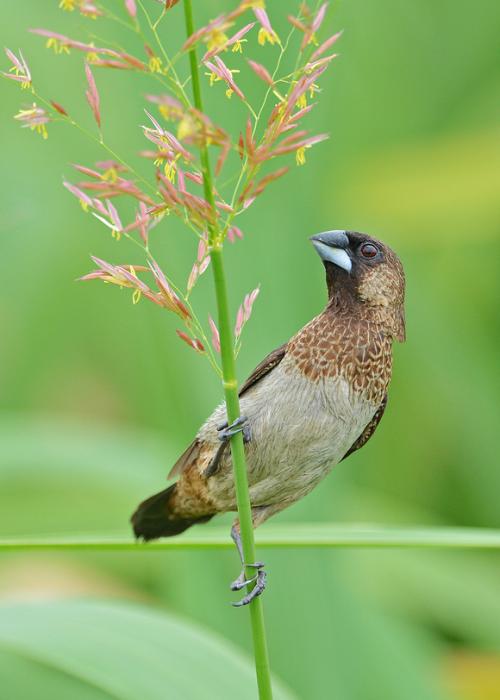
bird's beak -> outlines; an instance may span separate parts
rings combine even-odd
[[[323,261],[331,262],[349,273],[352,268],[352,263],[350,258],[345,249],[349,246],[349,240],[345,231],[335,230],[314,235],[310,239],[317,252]]]

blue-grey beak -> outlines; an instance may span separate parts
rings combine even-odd
[[[322,260],[330,262],[345,270],[349,273],[352,268],[352,263],[350,258],[345,249],[349,246],[349,240],[345,231],[335,230],[314,235],[310,239],[312,243]]]

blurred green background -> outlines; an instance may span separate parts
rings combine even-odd
[[[321,82],[320,104],[307,119],[311,131],[329,131],[331,140],[308,151],[308,163],[277,183],[239,221],[246,238],[227,248],[228,276],[234,311],[245,293],[261,282],[261,290],[239,360],[240,379],[321,309],[325,299],[323,271],[306,238],[321,229],[344,228],[369,232],[397,249],[407,272],[407,344],[396,347],[394,375],[387,412],[375,439],[341,466],[302,502],[277,517],[274,522],[369,522],[500,527],[498,446],[500,375],[498,371],[499,254],[498,44],[500,9],[498,2],[364,0],[334,3],[328,17],[328,34],[344,27],[339,56]],[[205,362],[175,338],[176,320],[146,301],[132,307],[129,293],[73,280],[90,269],[89,253],[114,262],[142,262],[126,240],[119,243],[62,188],[62,175],[76,182],[70,163],[92,164],[106,155],[67,125],[50,125],[46,142],[10,119],[30,96],[12,82],[1,82],[0,166],[2,182],[0,322],[0,535],[129,533],[128,517],[138,501],[163,486],[166,472],[221,396],[218,381]],[[270,550],[266,555],[270,583],[265,602],[272,668],[298,698],[310,700],[491,700],[500,698],[500,558],[494,553]],[[143,615],[173,613],[224,637],[235,650],[251,648],[246,616],[230,607],[227,585],[239,567],[233,551],[115,554],[13,554],[0,556],[0,601],[12,615],[12,601],[19,601],[27,635],[58,618],[50,604],[75,597],[113,601],[108,630],[138,603]],[[40,93],[58,101],[92,130],[85,100],[82,55],[55,56],[26,28],[43,26],[86,41],[90,34],[115,38],[140,55],[141,43],[104,20],[84,20],[59,10],[57,0],[3,0],[0,12],[2,45],[23,49]],[[148,77],[97,71],[106,140],[146,174],[152,170],[134,154],[145,145],[138,126],[143,122],[144,93],[159,90]],[[69,689],[70,667],[48,680],[57,663],[24,650],[13,663],[14,643],[0,641],[0,668],[14,678],[10,698],[140,698],[139,689],[106,687],[104,683]],[[196,249],[195,238],[169,217],[152,234],[153,250],[164,267],[181,281],[187,277]],[[237,135],[243,112],[213,87],[207,108]],[[203,316],[215,307],[208,273],[194,294]],[[199,24],[230,5],[221,0],[196,6]],[[161,27],[172,36],[183,36],[179,6]],[[278,28],[288,4],[267,0],[268,12]],[[253,37],[251,56],[271,66],[273,47],[257,48]],[[167,673],[164,698],[210,697],[170,687]],[[29,601],[53,601],[33,617],[23,606]],[[127,650],[109,641],[127,669]],[[107,617],[90,601],[89,620]],[[252,672],[239,681],[252,698]],[[156,648],[166,636],[160,630],[150,646]],[[229,684],[218,697],[233,697]],[[118,14],[123,3],[109,0]],[[156,13],[157,2],[143,0]]]

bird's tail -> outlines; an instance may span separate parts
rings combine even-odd
[[[131,517],[131,521],[135,536],[146,541],[163,537],[178,535],[194,524],[206,522],[211,519],[212,515],[205,515],[197,517],[183,517],[178,515],[173,508],[177,486],[177,482],[142,502]]]

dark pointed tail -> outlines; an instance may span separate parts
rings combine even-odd
[[[131,517],[132,526],[136,537],[147,541],[163,537],[178,535],[194,524],[206,522],[211,519],[212,515],[190,518],[178,517],[171,509],[171,502],[176,490],[177,484],[173,484],[164,490],[152,496],[141,503]]]

